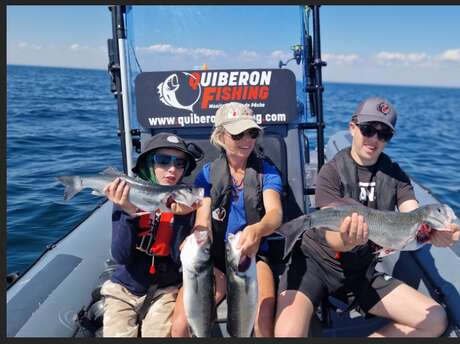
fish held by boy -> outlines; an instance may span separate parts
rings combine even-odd
[[[99,174],[84,176],[58,176],[57,179],[65,186],[64,195],[64,200],[68,200],[72,198],[83,189],[88,188],[93,189],[92,195],[101,196],[105,196],[103,191],[106,185],[112,182],[117,178],[120,178],[128,183],[130,188],[128,199],[135,206],[145,212],[150,213],[158,209],[165,212],[171,211],[170,207],[173,202],[180,203],[190,207],[194,204],[202,200],[204,195],[204,189],[192,187],[184,184],[168,185],[153,184],[137,177],[130,177],[113,167],[109,167]],[[139,215],[144,213],[136,213]]]
[[[342,222],[346,217],[356,213],[363,216],[365,221],[368,225],[368,239],[380,247],[375,253],[382,257],[399,250],[404,251],[416,250],[428,243],[434,230],[449,230],[445,226],[457,220],[454,211],[446,204],[432,204],[422,206],[410,212],[381,211],[366,207],[354,200],[345,198],[327,207],[299,217],[284,224],[276,231],[285,237],[285,244],[284,257],[288,255],[297,240],[306,230],[323,227],[333,231],[338,231]]]

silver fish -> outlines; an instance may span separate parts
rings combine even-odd
[[[228,311],[227,320],[227,330],[230,335],[234,337],[250,337],[253,329],[257,311],[258,295],[258,288],[255,257],[250,258],[246,256],[241,257],[240,249],[236,248],[241,232],[235,234],[229,234],[226,244],[226,267],[227,289],[227,307]]]
[[[191,187],[184,184],[174,185],[165,185],[153,184],[137,177],[130,177],[119,171],[113,167],[109,167],[99,174],[86,176],[60,176],[56,178],[65,185],[64,196],[64,200],[69,200],[84,188],[89,188],[93,189],[93,194],[99,196],[106,196],[103,192],[104,187],[110,183],[118,177],[124,180],[129,184],[130,188],[128,199],[132,204],[146,212],[152,212],[159,208],[162,211],[170,211],[170,206],[172,202],[180,203],[190,207],[195,203],[203,199],[204,189]]]
[[[195,337],[210,337],[214,323],[215,315],[214,286],[213,265],[210,252],[211,248],[211,240],[207,231],[196,231],[187,237],[180,255],[182,265],[184,300],[184,307],[190,329]]]
[[[447,224],[451,223],[457,218],[454,212],[448,205],[442,204],[433,204],[420,207],[410,212],[381,211],[362,206],[344,206],[325,208],[316,211],[310,214],[303,215],[282,225],[277,232],[285,237],[285,258],[301,234],[311,228],[315,228],[324,227],[331,230],[338,231],[341,224],[345,217],[350,216],[355,212],[363,216],[365,221],[368,225],[368,238],[383,249],[376,252],[381,256],[387,255],[397,250],[402,250],[406,251],[418,249],[429,241],[430,237],[430,233],[434,230],[443,230]]]

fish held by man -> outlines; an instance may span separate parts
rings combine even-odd
[[[130,177],[113,167],[109,167],[97,175],[80,176],[76,175],[72,176],[58,176],[57,179],[65,186],[64,195],[64,200],[68,200],[72,198],[83,189],[88,188],[93,189],[93,194],[99,196],[105,196],[103,191],[106,186],[117,178],[120,178],[128,183],[130,188],[128,199],[132,204],[146,212],[153,212],[158,209],[165,212],[171,210],[170,207],[173,202],[180,203],[190,207],[203,199],[204,191],[202,188],[195,188],[184,184],[172,185],[165,185],[153,184],[137,177]]]
[[[211,239],[207,230],[200,231],[196,230],[186,238],[182,249],[180,255],[182,266],[183,281],[184,301],[184,307],[190,329],[194,337],[210,337],[214,323],[215,315],[214,284],[213,265],[211,255]]]
[[[231,337],[250,337],[253,329],[257,311],[258,295],[258,288],[255,257],[241,256],[241,251],[237,246],[241,231],[236,234],[229,234],[226,244],[226,262],[227,294],[227,307],[228,311],[227,318],[227,330]]]
[[[381,257],[399,251],[407,251],[416,250],[429,242],[431,234],[436,230],[449,230],[445,227],[457,219],[454,211],[446,204],[432,204],[422,206],[410,212],[381,211],[366,207],[360,204],[352,205],[345,199],[348,204],[336,206],[339,202],[333,204],[329,207],[318,210],[309,214],[303,215],[282,225],[277,232],[285,237],[285,245],[284,256],[288,255],[297,240],[306,230],[323,227],[338,232],[340,225],[346,217],[356,213],[363,216],[365,221],[368,225],[368,239],[382,248],[374,252]]]

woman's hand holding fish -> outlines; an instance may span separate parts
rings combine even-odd
[[[261,238],[262,238],[257,228],[257,224],[253,224],[245,227],[243,231],[241,232],[237,247],[241,249],[241,255],[244,256],[254,257],[259,249]]]
[[[451,223],[445,226],[448,230],[434,230],[430,237],[430,241],[433,246],[442,247],[447,247],[452,246],[457,243],[460,239],[460,226],[454,223]]]
[[[133,204],[128,201],[129,188],[129,184],[124,180],[120,178],[116,178],[113,182],[109,183],[103,190],[108,199],[118,206],[122,209],[129,214],[135,214],[137,209]]]
[[[346,249],[349,250],[353,249],[355,246],[364,245],[368,240],[368,225],[364,221],[363,216],[356,213],[353,213],[351,217],[347,216],[343,221],[340,227],[340,235]]]

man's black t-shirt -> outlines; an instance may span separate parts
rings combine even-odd
[[[321,228],[312,228],[303,235],[301,248],[304,254],[312,258],[312,262],[318,269],[324,273],[324,277],[332,289],[340,287],[345,280],[351,281],[356,278],[360,278],[366,271],[373,261],[374,257],[370,243],[356,247],[350,251],[340,253],[340,259],[336,256],[336,252],[329,247],[325,239],[325,229]],[[321,208],[344,197],[344,192],[338,172],[336,162],[332,160],[321,168],[316,180],[315,204],[317,208]],[[376,201],[377,196],[375,192],[377,190],[375,177],[377,165],[369,166],[361,166],[356,163],[359,188],[360,188],[359,201],[364,205],[373,208],[378,208]],[[405,200],[415,199],[414,191],[409,178],[395,162],[393,166],[392,176],[396,176],[396,197],[397,203],[395,207],[401,205]]]

